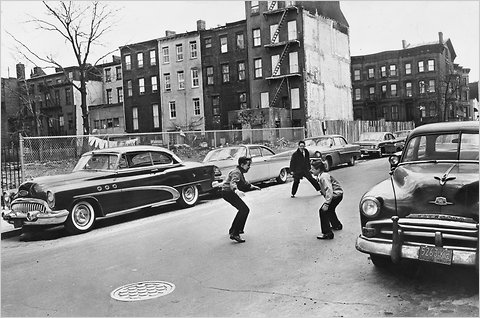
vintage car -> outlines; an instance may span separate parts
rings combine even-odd
[[[125,146],[91,151],[82,155],[71,173],[62,175],[40,177],[23,183],[9,201],[9,211],[3,214],[3,219],[17,227],[28,225],[53,225],[64,224],[68,232],[75,234],[89,231],[97,218],[115,215],[148,207],[154,207],[178,202],[181,207],[189,207],[195,205],[200,195],[212,190],[214,179],[214,166],[193,162],[184,162],[172,152],[164,148],[153,146]]]
[[[397,131],[394,131],[393,133],[398,142],[405,142],[407,138],[411,131],[412,130],[401,130]]]
[[[392,154],[402,150],[405,142],[397,140],[393,134],[389,132],[366,132],[361,134],[359,140],[353,143],[361,146],[361,154],[364,155],[380,157],[387,154]]]
[[[381,266],[404,259],[409,259],[446,264],[471,265],[478,267],[479,231],[479,122],[448,122],[423,125],[413,130],[409,136],[401,156],[391,156],[389,159],[391,167],[390,178],[376,185],[364,194],[359,203],[361,226],[361,233],[356,242],[357,250],[369,254],[374,265]]]
[[[221,179],[215,178],[220,184],[228,175],[228,173],[238,165],[238,158],[244,156],[252,158],[252,163],[249,172],[245,174],[246,180],[251,183],[257,183],[267,181],[274,179],[279,183],[285,183],[287,179],[289,171],[289,165],[290,157],[285,153],[277,154],[270,148],[262,145],[252,144],[244,144],[240,145],[230,146],[215,149],[208,152],[203,161],[204,164],[215,165],[216,171],[221,171]],[[217,172],[216,175],[220,174]]]
[[[360,146],[358,145],[349,144],[343,136],[339,135],[324,135],[322,136],[306,138],[305,141],[306,148],[309,152],[312,161],[322,159],[325,164],[326,171],[328,171],[332,168],[345,163],[351,166],[355,165],[356,160],[361,157]]]

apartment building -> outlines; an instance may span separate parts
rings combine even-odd
[[[311,130],[325,120],[340,119],[349,120],[353,119],[351,89],[348,23],[342,13],[338,1],[246,1],[245,5],[247,26],[247,43],[248,43],[250,106],[265,118],[264,122],[270,127],[301,126]]]
[[[401,49],[360,56],[351,56],[351,71],[353,90],[353,103],[354,119],[367,120],[375,120],[382,119],[396,121],[414,121],[416,125],[432,122],[452,120],[462,120],[468,117],[468,74],[470,70],[454,64],[456,54],[450,39],[444,40],[443,33],[439,32],[437,41],[416,45],[409,45],[404,39]]]
[[[223,26],[205,30],[204,21],[199,20],[200,37],[201,45],[201,58],[203,79],[203,83],[205,126],[207,130],[231,129],[239,125],[230,125],[228,118],[228,112],[233,111],[251,108],[249,98],[249,77],[247,47],[246,20],[229,23]]]
[[[25,109],[21,109],[19,95],[19,87],[17,78],[7,77],[9,78],[1,78],[1,145],[7,145],[18,137],[13,135],[24,131],[29,134],[32,129],[30,121],[25,120],[29,111]]]
[[[141,42],[120,47],[123,88],[123,94],[125,118],[125,132],[132,133],[136,132],[140,133],[147,132],[162,131],[161,112],[160,114],[161,103],[159,85],[159,70],[158,43],[157,39]]]

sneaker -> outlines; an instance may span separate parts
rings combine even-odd
[[[236,242],[241,243],[245,242],[244,238],[243,240],[239,235],[230,235],[230,239],[233,240],[238,241]]]
[[[295,198],[295,195],[291,195],[291,198]]]
[[[332,233],[329,233],[325,234],[319,234],[321,235],[317,236],[317,239],[325,240],[329,240],[334,238],[334,234]]]

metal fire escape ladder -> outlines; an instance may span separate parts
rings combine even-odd
[[[269,106],[270,107],[274,107],[274,105],[275,105],[278,98],[280,94],[281,89],[286,78],[287,77],[284,77],[281,82],[277,89],[277,90],[272,101]]]
[[[285,20],[286,14],[289,11],[285,9],[280,20],[278,24],[278,26],[273,36],[272,35],[271,43],[273,44],[278,36],[280,32],[280,30]]]
[[[276,75],[280,68],[282,63],[285,58],[286,54],[287,55],[290,44],[290,42],[287,42],[283,51],[279,59],[279,60],[276,65],[274,71],[272,72],[272,76],[276,76]]]

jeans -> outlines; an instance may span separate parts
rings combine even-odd
[[[235,192],[231,191],[222,191],[222,195],[223,199],[235,207],[238,211],[229,230],[230,235],[235,235],[233,236],[239,235],[239,232],[243,232],[244,228],[250,209],[245,203]]]
[[[334,228],[338,227],[342,225],[338,219],[335,210],[338,205],[342,200],[343,198],[343,194],[339,194],[341,195],[335,196],[333,197],[331,202],[327,211],[325,211],[320,208],[319,213],[321,229],[322,234],[327,234],[332,233],[332,231],[331,227],[335,227]]]
[[[295,195],[298,189],[298,188],[300,181],[301,178],[304,177],[313,185],[317,192],[318,191],[320,190],[320,186],[316,180],[313,177],[310,172],[305,172],[301,174],[294,174],[293,177],[294,179],[291,192],[292,195]]]

